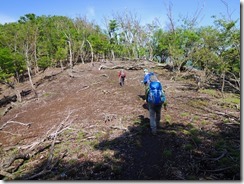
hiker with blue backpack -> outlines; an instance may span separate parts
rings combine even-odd
[[[142,81],[140,82],[144,84],[145,88],[145,96],[146,96],[148,85],[149,85],[151,76],[155,74],[153,72],[149,72],[148,69],[144,69],[144,77]]]
[[[148,69],[144,69],[144,77],[143,81],[141,81],[145,86],[149,86],[148,85],[150,81],[150,77],[155,74],[153,72],[149,72]]]
[[[164,106],[164,109],[167,110],[167,106],[166,98],[162,85],[158,79],[157,78],[155,74],[150,76],[150,80],[148,80],[148,85],[146,89],[146,101],[148,104],[150,120],[150,127],[153,135],[156,135],[157,127],[160,126],[161,112],[162,106]]]

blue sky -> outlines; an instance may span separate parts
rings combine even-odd
[[[181,16],[193,17],[195,12],[203,7],[203,8],[199,17],[200,25],[206,26],[207,25],[212,25],[213,22],[212,15],[220,16],[222,14],[227,15],[227,8],[223,2],[228,3],[228,10],[233,20],[240,18],[240,0],[0,0],[0,22],[1,24],[18,21],[19,17],[32,12],[38,16],[45,15],[60,15],[67,16],[72,18],[80,16],[86,16],[90,20],[102,26],[104,25],[104,17],[112,18],[114,13],[122,14],[126,10],[135,14],[141,19],[141,24],[151,23],[156,17],[160,22],[163,27],[167,21],[168,22],[166,5],[169,5],[170,1],[172,4],[172,14],[175,21]]]

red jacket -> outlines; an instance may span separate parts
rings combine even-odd
[[[121,72],[123,71],[120,71],[118,76],[121,77],[126,77],[126,75],[125,71]]]

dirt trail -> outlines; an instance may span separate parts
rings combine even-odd
[[[149,127],[148,111],[143,99],[144,89],[140,82],[143,76],[143,70],[127,70],[127,78],[123,87],[119,87],[118,70],[98,70],[99,66],[91,67],[87,65],[79,65],[74,68],[74,79],[64,72],[50,78],[38,86],[39,99],[31,99],[11,109],[0,121],[0,126],[11,120],[15,122],[7,125],[1,132],[0,137],[2,150],[8,150],[25,145],[29,145],[38,139],[46,136],[48,132],[55,129],[66,118],[72,119],[72,125],[59,138],[62,143],[55,148],[57,154],[67,151],[66,156],[57,163],[49,173],[33,179],[94,179],[146,180],[150,179],[157,180],[166,180],[205,179],[223,179],[235,176],[238,179],[235,171],[223,170],[228,174],[221,175],[204,171],[217,169],[217,163],[211,164],[202,163],[201,158],[213,153],[213,141],[216,136],[222,134],[223,128],[219,126],[224,118],[206,110],[205,101],[212,104],[216,100],[213,96],[199,93],[189,87],[189,83],[171,81],[168,71],[158,70],[158,77],[166,89],[166,94],[168,101],[168,111],[162,113],[161,122],[163,127],[155,137],[150,134]],[[24,179],[39,172],[44,167],[47,160],[48,150],[39,154],[37,163],[35,158],[25,165],[28,169],[23,169],[21,176],[17,174],[17,179]],[[16,122],[30,123],[29,127],[18,124]],[[191,137],[191,130],[193,135],[198,135],[198,141]],[[238,129],[234,128],[230,133],[238,134]],[[214,110],[223,111],[219,105]],[[204,105],[198,108],[199,104]]]

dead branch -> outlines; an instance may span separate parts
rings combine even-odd
[[[214,170],[202,170],[200,171],[211,172],[218,172],[230,169],[231,168],[233,167],[231,166],[229,167],[227,167]]]
[[[19,154],[18,154],[14,156],[9,159],[7,159],[9,160],[5,162],[2,167],[5,168],[8,168],[14,161],[19,159],[28,160],[30,158],[29,155],[30,154],[27,154],[23,153],[25,154],[21,153]],[[9,169],[5,169],[7,170]]]
[[[14,179],[14,175],[9,173],[10,172],[8,172],[1,170],[0,171],[0,175],[3,176],[7,177],[11,179]]]
[[[109,78],[110,77],[106,74],[102,74],[101,76]]]
[[[74,111],[69,111],[67,116],[66,117],[58,126],[55,131],[50,134],[49,133],[45,135],[45,137],[38,141],[36,141],[32,144],[28,146],[25,146],[19,147],[19,150],[23,153],[19,153],[13,156],[12,156],[0,166],[0,171],[3,173],[9,170],[13,162],[18,159],[27,160],[35,155],[40,152],[43,151],[51,146],[49,159],[48,160],[47,167],[52,164],[53,159],[53,155],[54,145],[58,143],[59,143],[56,139],[58,135],[59,134],[70,126],[75,119],[75,117],[70,119],[70,117],[73,112]],[[37,146],[44,143],[45,141],[46,145],[44,146],[39,146],[39,147]],[[53,129],[52,127],[51,131]],[[52,141],[49,140],[51,139]],[[53,168],[53,163],[52,166]]]
[[[3,116],[4,116],[12,109],[12,105],[9,106],[9,105],[3,110],[2,115]]]
[[[118,122],[118,126],[110,126],[110,128],[114,129],[123,130],[127,131],[128,129],[129,128],[125,128],[122,123],[122,118],[120,118]]]
[[[67,150],[65,150],[65,152],[61,154],[62,155],[58,157],[60,158],[57,158],[55,162],[49,167],[49,165],[46,165],[42,171],[34,175],[27,178],[28,180],[33,179],[48,173],[51,172],[52,169],[58,164],[59,160],[63,159],[66,155],[67,154]]]
[[[51,163],[53,159],[53,154],[55,142],[59,131],[61,130],[64,125],[62,122],[58,128],[55,133],[54,138],[51,145],[49,156],[47,163],[47,164],[46,168],[47,166],[48,168]]]
[[[11,102],[16,102],[17,100],[17,96],[15,95],[11,95],[13,96],[5,96],[1,99],[0,100],[0,107],[4,106],[10,103]]]
[[[88,89],[90,86],[83,86],[81,89],[76,92],[77,93],[84,90]]]
[[[113,121],[112,120],[117,118],[117,115],[115,114],[105,114],[104,112],[104,117],[105,121],[104,119],[105,123],[109,121]]]
[[[17,124],[21,125],[26,126],[29,128],[31,124],[32,123],[28,123],[26,124],[21,122],[15,121],[9,120],[11,121],[8,121],[0,127],[0,131],[1,130],[6,126],[11,123],[13,124]]]
[[[15,136],[21,136],[21,134],[15,134],[8,131],[3,131],[3,130],[0,132],[8,134]]]
[[[66,129],[72,124],[75,119],[76,118],[73,118],[69,120],[70,116],[73,112],[74,111],[69,111],[68,115],[67,116],[59,125],[56,131],[52,133],[47,137],[52,139],[56,137],[54,136],[56,136],[61,133],[64,129]]]
[[[217,161],[224,157],[227,153],[227,150],[224,150],[223,152],[219,157],[215,158],[203,158],[203,160]]]
[[[11,121],[19,116],[19,114],[21,114],[27,111],[23,111],[18,113],[14,116],[14,117],[8,120],[7,122]]]
[[[227,112],[222,112],[209,108],[204,108],[203,106],[203,110],[208,111],[206,112],[213,113],[219,115],[221,115],[227,118],[230,118],[231,117],[238,121],[240,118],[240,117],[233,114],[229,114],[234,112],[229,112],[225,111]],[[239,112],[238,113],[239,115]]]
[[[115,129],[121,130],[125,130],[125,131],[129,129],[121,127],[115,126],[110,126],[110,128]]]

